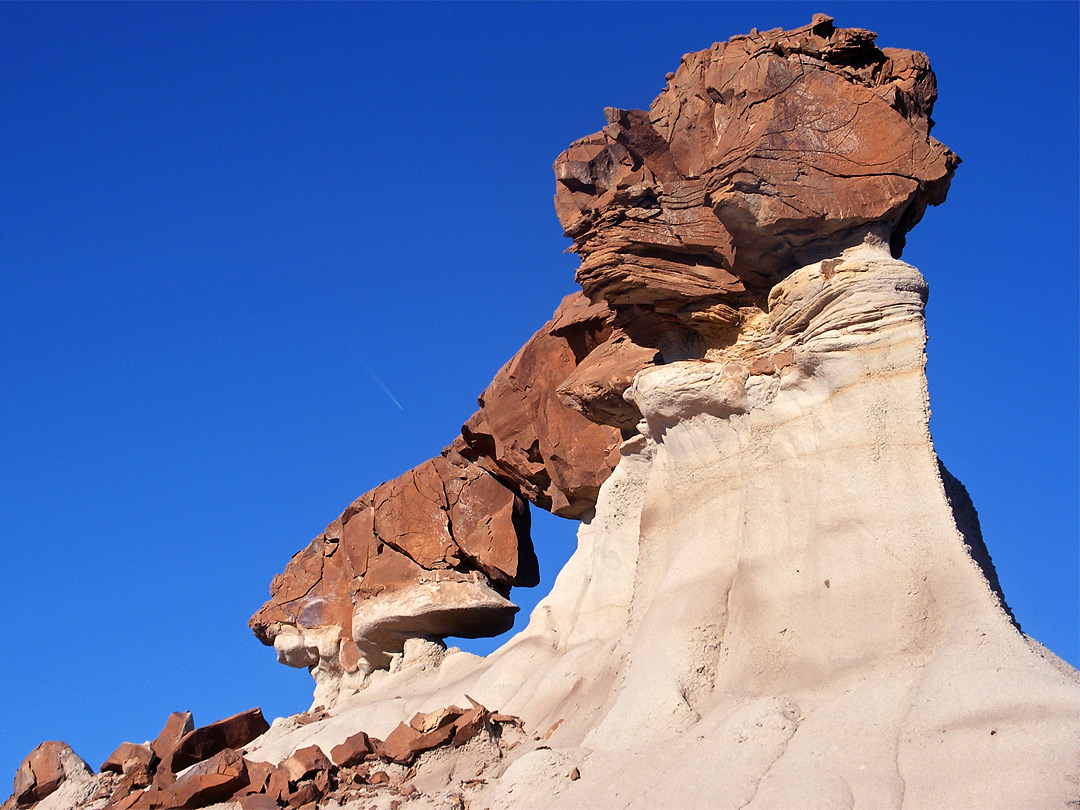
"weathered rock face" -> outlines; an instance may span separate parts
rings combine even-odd
[[[602,351],[634,356],[627,358],[632,362],[640,362],[634,373],[647,362],[631,345],[611,334],[612,313],[605,304],[591,305],[579,292],[565,297],[554,315],[499,372],[479,399],[480,409],[461,430],[468,449],[462,451],[521,492],[535,504],[560,516],[578,518],[595,504],[599,488],[617,462],[618,431],[597,424],[566,406],[558,397],[558,388],[584,363]]]
[[[499,372],[479,399],[480,409],[463,427],[461,436],[436,457],[361,496],[311,544],[296,555],[271,587],[271,598],[249,622],[259,639],[275,647],[282,663],[310,668],[317,682],[316,702],[331,702],[344,690],[357,689],[372,671],[389,667],[410,639],[429,640],[428,654],[438,657],[442,637],[471,637],[496,635],[510,628],[517,609],[507,598],[511,586],[535,586],[539,573],[529,534],[528,501],[564,517],[579,517],[593,506],[600,488],[617,462],[620,433],[613,425],[632,426],[641,416],[621,396],[639,369],[650,363],[656,351],[642,348],[612,326],[613,312],[604,305],[590,305],[581,293],[566,296],[554,315]],[[600,425],[588,418],[601,412],[613,414]]]
[[[534,585],[539,575],[528,532],[529,521],[526,503],[479,466],[465,459],[454,448],[360,497],[273,580],[270,599],[249,622],[261,641],[274,645],[283,664],[311,667],[317,682],[336,687],[343,679],[360,683],[371,670],[388,666],[394,654],[401,654],[406,639],[414,637],[436,639],[452,634],[466,637],[496,634],[510,627],[517,608],[505,598],[511,585]]]
[[[740,327],[743,306],[761,306],[772,284],[800,264],[860,241],[869,226],[890,243],[898,257],[907,231],[920,219],[926,206],[943,202],[958,158],[929,135],[937,85],[925,54],[874,47],[875,34],[859,29],[837,29],[828,17],[818,14],[811,25],[792,31],[777,30],[733,38],[706,51],[686,55],[649,111],[608,109],[608,127],[573,144],[556,162],[558,216],[582,261],[577,277],[591,301],[605,301],[619,312],[619,321],[639,342],[656,346],[689,332],[729,342]]]
[[[556,162],[559,216],[583,258],[579,278],[589,298],[575,293],[497,375],[459,437],[442,454],[359,498],[285,569],[251,626],[288,664],[311,667],[325,709],[249,729],[240,716],[192,731],[190,716],[174,714],[152,747],[122,746],[98,778],[70,763],[71,750],[36,750],[19,771],[8,807],[86,807],[105,797],[116,810],[203,806],[227,798],[242,808],[444,804],[483,807],[937,808],[1056,807],[1075,803],[1080,744],[1080,675],[1021,633],[1007,610],[969,498],[933,451],[924,367],[926,282],[895,255],[926,206],[943,201],[957,158],[929,137],[935,81],[923,54],[874,48],[874,35],[818,16],[805,28],[739,37],[685,58],[649,112],[611,110],[606,130],[576,143]],[[526,502],[582,519],[577,550],[523,632],[486,659],[444,650],[442,636],[497,633],[514,613],[508,589],[537,580],[526,511]],[[336,702],[344,687],[366,687],[362,699]]]
[[[13,793],[5,807],[30,807],[52,795],[66,782],[88,776],[90,772],[89,766],[78,757],[67,744],[59,741],[46,741],[33,750],[22,762],[14,778]]]
[[[525,630],[485,660],[454,654],[435,668],[408,665],[369,685],[363,698],[297,731],[266,735],[251,756],[277,762],[301,744],[341,745],[357,727],[385,737],[390,755],[445,792],[445,759],[415,753],[447,731],[404,723],[469,694],[520,715],[528,734],[523,743],[451,788],[479,807],[920,807],[1059,806],[1076,796],[1074,774],[1080,751],[1080,676],[1019,632],[1004,603],[968,497],[939,461],[930,440],[924,363],[926,284],[916,269],[894,258],[927,204],[942,202],[957,158],[928,136],[935,81],[923,54],[874,48],[874,35],[817,18],[806,28],[749,35],[687,57],[649,112],[613,110],[605,131],[575,144],[556,162],[558,213],[583,260],[578,278],[593,303],[612,309],[592,347],[555,386],[556,396],[592,420],[624,430],[619,459],[579,532],[579,547]],[[514,444],[478,443],[479,425],[515,424],[493,407],[466,425],[465,441],[510,464],[487,466],[538,502],[547,482],[523,461],[539,465],[545,430]],[[545,365],[528,359],[527,346],[491,390],[522,392]]]

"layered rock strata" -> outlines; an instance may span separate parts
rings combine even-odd
[[[558,215],[582,260],[576,293],[497,375],[459,437],[440,456],[363,496],[289,564],[251,625],[286,663],[312,667],[319,709],[287,719],[240,746],[199,749],[200,760],[182,774],[137,746],[118,749],[99,778],[61,761],[65,751],[37,752],[8,805],[32,807],[37,783],[67,767],[83,808],[123,792],[125,805],[201,807],[229,796],[235,807],[464,807],[957,808],[1066,806],[1080,796],[1080,675],[1021,633],[1006,606],[969,497],[933,451],[925,373],[925,280],[899,257],[907,231],[946,194],[958,158],[929,136],[936,83],[924,54],[875,47],[875,35],[819,16],[802,29],[751,33],[685,58],[649,111],[609,110],[606,129],[571,146],[555,163]],[[513,611],[508,589],[536,581],[525,503],[581,520],[577,550],[521,633],[488,658],[444,650],[442,637],[497,632]],[[170,752],[195,732],[173,717]],[[126,787],[88,789],[117,778],[119,761]]]

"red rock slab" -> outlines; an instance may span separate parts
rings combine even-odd
[[[172,757],[171,768],[175,774],[191,765],[207,759],[227,749],[240,748],[255,739],[269,729],[269,725],[264,718],[260,708],[254,708],[230,717],[193,730],[184,735]]]
[[[610,338],[583,359],[574,370],[558,387],[556,392],[561,402],[579,412],[592,422],[625,430],[635,429],[642,417],[636,406],[623,397],[638,372],[653,364],[657,353],[656,349],[637,345],[622,329],[614,330]]]
[[[154,758],[154,754],[149,744],[136,744],[124,741],[102,764],[98,772],[106,772],[121,773],[125,772],[125,763],[130,760],[134,760],[148,771]]]
[[[375,750],[371,740],[365,732],[361,731],[349,737],[343,742],[332,749],[331,756],[333,763],[339,767],[351,767],[364,761]]]
[[[410,764],[420,753],[450,742],[455,732],[455,726],[451,724],[425,733],[418,732],[408,724],[401,723],[381,744],[377,752],[382,758],[404,765]]]
[[[21,763],[14,778],[12,799],[19,806],[28,806],[40,801],[55,791],[60,785],[74,774],[68,772],[68,767],[76,767],[80,772],[91,773],[90,768],[75,755],[70,746],[60,741],[46,741],[37,746]]]
[[[266,793],[271,776],[275,771],[277,766],[267,762],[249,760],[245,758],[245,765],[248,776],[248,785],[237,792],[237,796]]]
[[[306,777],[311,776],[321,771],[329,772],[333,767],[331,762],[317,745],[313,745],[298,750],[278,765],[286,774],[290,783],[297,783]]]
[[[184,712],[172,712],[169,716],[165,725],[151,744],[151,748],[155,756],[160,760],[164,760],[175,751],[184,735],[194,730],[193,716],[189,710]]]
[[[466,695],[471,704],[472,708],[461,715],[454,722],[453,727],[452,746],[457,747],[463,745],[473,738],[483,729],[487,727],[491,716],[490,712],[483,706],[470,697]]]
[[[183,810],[203,807],[227,800],[248,783],[245,759],[233,749],[227,748],[200,762],[178,778],[159,800],[157,807],[179,808]]]

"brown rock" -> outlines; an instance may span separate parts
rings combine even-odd
[[[46,741],[37,746],[22,762],[17,770],[14,780],[12,799],[19,806],[28,806],[40,801],[52,793],[65,781],[74,776],[91,773],[90,769],[72,750],[67,744],[60,741]]]
[[[825,248],[833,249],[862,239],[870,228],[889,242],[898,256],[907,231],[918,222],[926,206],[943,202],[958,158],[929,135],[937,85],[924,54],[876,47],[871,32],[837,28],[822,14],[809,25],[792,31],[753,33],[687,56],[648,111],[608,109],[605,130],[575,143],[555,162],[557,214],[582,259],[577,278],[592,301],[604,300],[618,312],[616,321],[644,345],[659,346],[678,332],[698,333],[715,340],[738,322],[724,311],[758,304],[776,279]]]
[[[160,760],[164,760],[175,751],[184,735],[194,730],[193,715],[188,711],[183,712],[172,712],[162,730],[157,737],[151,744],[151,748],[155,756]]]
[[[538,569],[528,533],[527,504],[480,467],[449,451],[359,498],[305,550],[297,554],[271,586],[271,599],[251,618],[250,625],[264,643],[272,644],[283,627],[312,628],[334,626],[340,639],[337,658],[323,665],[342,672],[386,666],[408,637],[494,636],[510,628],[517,608],[503,596],[508,586],[536,584]],[[294,666],[312,667],[321,660],[315,646],[279,651],[279,660]],[[354,613],[366,620],[354,627]],[[363,606],[373,599],[372,610]]]
[[[483,729],[488,728],[489,720],[491,715],[485,707],[466,695],[471,704],[472,708],[463,714],[454,721],[452,745],[456,747],[463,745],[473,738]]]
[[[266,762],[254,761],[245,758],[245,765],[248,776],[248,783],[246,787],[239,791],[237,795],[257,794],[266,792],[272,773],[276,770],[276,766]]]
[[[634,429],[642,417],[637,408],[623,397],[637,373],[654,362],[656,350],[637,345],[621,330],[615,329],[609,338],[581,361],[574,370],[557,388],[557,394],[561,402],[577,411],[594,423],[627,430]]]
[[[240,748],[253,740],[269,729],[269,725],[263,717],[261,709],[255,708],[190,731],[182,737],[176,750],[172,756],[172,769],[174,774],[195,763],[205,760],[226,749]]]
[[[136,744],[124,741],[102,764],[98,772],[123,773],[129,769],[124,766],[127,761],[133,760],[148,772],[154,758],[154,754],[149,744]]]
[[[369,778],[368,782],[372,785],[388,784],[390,781],[389,775],[384,771],[377,771]]]
[[[233,748],[225,748],[208,759],[200,762],[178,778],[161,798],[158,807],[186,808],[198,808],[227,800],[242,788],[248,784],[245,760]]]
[[[289,807],[298,810],[318,800],[323,794],[313,780],[307,780],[297,785],[287,796],[286,801]]]
[[[331,752],[331,760],[339,767],[349,767],[364,761],[368,755],[374,753],[374,748],[370,739],[366,733],[362,731],[349,737],[342,743],[334,747]]]
[[[594,423],[560,401],[556,391],[585,357],[609,337],[612,313],[604,306],[591,306],[579,292],[565,297],[553,317],[507,363],[480,397],[480,410],[463,425],[462,432],[467,448],[461,452],[515,487],[533,503],[560,516],[576,518],[594,505],[600,485],[607,479],[617,460],[614,453],[620,442],[618,430]]]
[[[452,724],[457,718],[464,714],[465,710],[455,706],[451,706],[428,713],[418,713],[410,720],[409,725],[419,732],[424,733]]]
[[[312,776],[321,771],[329,772],[333,766],[331,762],[317,745],[312,745],[298,750],[280,764],[279,768],[283,770],[291,783],[296,783],[308,776]]]
[[[455,733],[455,724],[445,725],[427,732],[419,732],[411,726],[401,722],[396,729],[382,742],[377,752],[382,758],[401,764],[410,764],[420,753],[450,742]]]

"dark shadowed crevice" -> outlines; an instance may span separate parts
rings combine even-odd
[[[960,531],[972,557],[979,566],[992,590],[997,597],[1001,606],[1017,629],[1021,629],[1003,594],[995,567],[983,538],[977,512],[971,499],[964,485],[950,473],[939,459],[938,465],[946,496],[952,511],[955,523]]]

